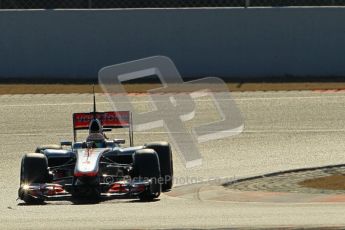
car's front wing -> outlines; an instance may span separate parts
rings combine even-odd
[[[50,183],[40,184],[34,183],[36,184],[24,184],[20,186],[19,191],[19,197],[21,200],[23,196],[28,196],[34,199],[43,199],[45,200],[50,198],[59,197],[67,197],[72,195],[71,191],[73,191],[73,185],[68,184],[64,185]],[[99,195],[109,197],[114,196],[126,196],[130,197],[133,196],[137,196],[143,192],[150,190],[152,182],[151,180],[141,181],[132,181],[118,181],[114,183],[110,184],[100,184],[100,187],[106,188],[104,189],[106,190]]]

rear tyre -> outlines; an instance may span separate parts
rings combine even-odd
[[[53,144],[50,144],[46,145],[38,146],[35,151],[35,153],[43,153],[44,150],[49,149],[61,149],[63,148],[59,145]]]
[[[159,160],[156,152],[152,149],[143,149],[141,150],[137,150],[133,156],[133,164],[134,166],[133,171],[134,177],[139,179],[144,180],[150,179],[152,183],[148,189],[139,195],[139,199],[143,201],[150,201],[160,196],[161,190],[161,184],[159,183],[160,177],[160,169]]]
[[[39,197],[35,197],[29,194],[27,190],[25,189],[25,185],[35,184],[39,184],[48,183],[50,178],[48,168],[48,162],[46,156],[42,154],[35,153],[25,154],[22,160],[21,164],[20,185],[19,194],[19,198],[23,200],[27,203],[41,203],[45,200]]]
[[[144,144],[146,148],[155,150],[159,158],[160,167],[161,173],[162,191],[165,192],[171,189],[173,185],[173,163],[171,147],[169,143],[165,142],[155,142],[153,143]]]

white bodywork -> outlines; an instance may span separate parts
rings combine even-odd
[[[89,149],[79,149],[77,152],[77,160],[75,169],[74,174],[76,176],[86,176],[95,175],[98,173],[99,167],[99,160],[102,154],[106,149],[107,148],[99,148],[91,149],[93,148]]]

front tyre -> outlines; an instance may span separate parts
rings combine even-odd
[[[158,157],[156,152],[152,149],[142,149],[136,151],[133,156],[133,171],[134,177],[143,180],[147,180],[147,179],[151,180],[150,187],[145,191],[139,194],[139,199],[143,201],[150,201],[160,196],[161,191],[160,176],[160,166]]]
[[[46,156],[42,154],[34,153],[30,153],[23,156],[21,163],[20,184],[20,188],[18,193],[20,199],[27,203],[41,203],[45,200],[40,197],[35,197],[30,194],[26,188],[29,184],[41,184],[48,183],[50,178],[48,168],[48,162]]]
[[[151,143],[145,144],[145,148],[152,149],[157,153],[159,160],[161,173],[162,191],[164,192],[168,191],[172,188],[173,184],[173,165],[172,152],[170,144],[166,142],[155,142]]]

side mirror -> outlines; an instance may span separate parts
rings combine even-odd
[[[72,142],[70,141],[61,141],[60,144],[62,146],[72,146]]]
[[[88,141],[90,142],[86,142],[87,149],[88,148],[92,148],[94,144],[94,142],[92,141]]]
[[[125,144],[125,139],[114,139],[114,141],[113,139],[114,143],[119,144]]]

